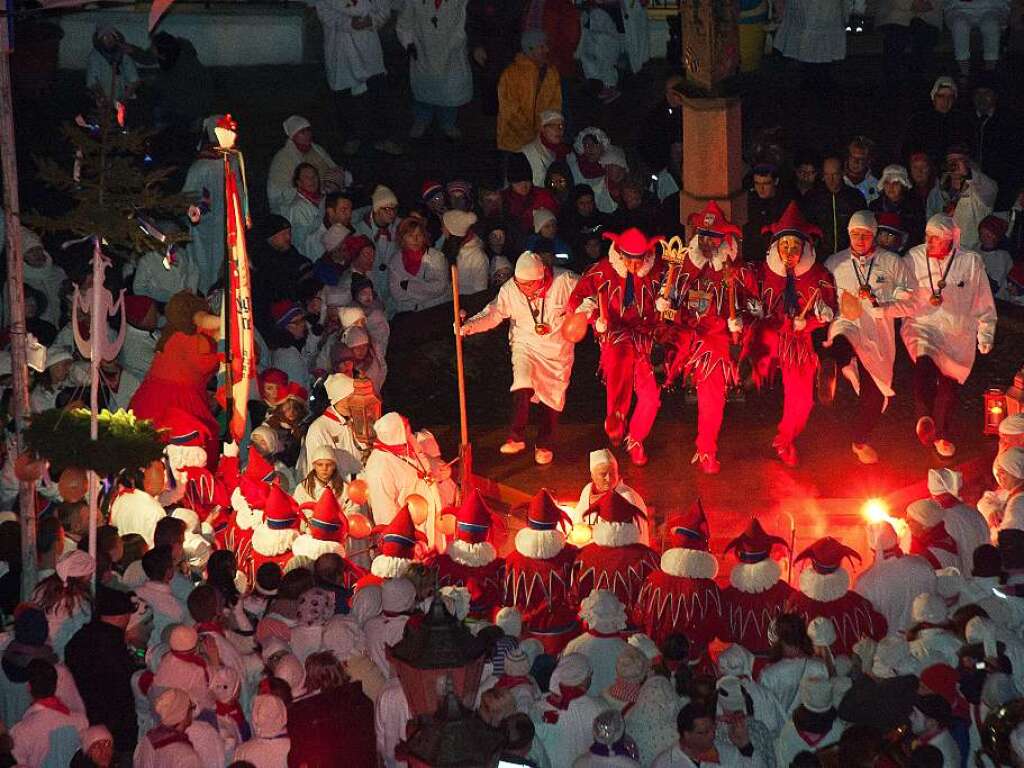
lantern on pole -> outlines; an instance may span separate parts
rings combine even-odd
[[[353,381],[354,392],[343,400],[340,409],[350,418],[350,425],[358,442],[364,445],[368,445],[372,443],[374,436],[373,427],[376,421],[380,418],[382,409],[382,401],[375,391],[372,382],[368,379],[356,377]]]
[[[1003,390],[996,388],[988,388],[983,395],[984,403],[984,425],[983,434],[988,435],[998,435],[1000,423],[1007,417],[1007,398]]]

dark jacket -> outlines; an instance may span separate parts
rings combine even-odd
[[[131,684],[131,677],[135,669],[130,656],[123,631],[99,619],[85,625],[75,633],[65,648],[65,663],[72,675],[85,706],[90,724],[103,724],[111,731],[116,752],[133,751],[137,740],[137,725],[134,699]]]
[[[376,746],[373,702],[366,697],[358,684],[349,683],[338,688],[327,690],[294,702],[288,710],[288,735],[291,740],[291,749],[288,756],[288,765],[293,768],[351,768],[374,765],[376,760]]]
[[[1024,134],[1018,116],[1002,108],[998,108],[991,116],[973,115],[973,158],[980,166],[983,172],[999,184],[995,207],[997,211],[1010,210],[1024,183],[1024,152],[1021,147],[1024,142]]]
[[[926,213],[923,201],[919,195],[913,194],[908,190],[899,204],[895,204],[883,194],[870,204],[869,209],[876,214],[884,212],[896,213],[900,215],[904,228],[908,233],[907,248],[920,244],[924,241],[924,228],[926,221]]]
[[[748,193],[748,220],[743,231],[743,260],[757,262],[764,261],[771,241],[771,235],[761,232],[764,228],[778,220],[792,199],[788,194],[778,189],[774,197],[762,200],[755,192]]]
[[[801,207],[808,220],[819,227],[823,233],[822,239],[816,248],[818,259],[822,261],[832,254],[849,247],[849,238],[847,230],[849,220],[853,213],[867,208],[866,200],[859,191],[844,184],[837,193],[833,194],[823,185],[805,197]]]
[[[947,113],[941,113],[929,106],[926,110],[913,114],[905,132],[902,147],[902,159],[904,163],[913,152],[925,152],[941,167],[947,148],[953,143],[970,143],[972,134],[972,129],[969,117],[959,110],[954,109]]]

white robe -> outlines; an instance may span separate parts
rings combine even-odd
[[[334,452],[338,473],[343,477],[353,476],[362,471],[362,448],[357,441],[347,418],[338,414],[332,405],[328,409],[341,420],[339,422],[323,414],[311,423],[304,440],[304,450],[297,468],[300,476],[305,476],[311,466],[309,458],[315,448],[326,445]]]
[[[324,214],[324,197],[320,198],[319,202],[315,204],[299,192],[295,192],[283,208],[282,215],[291,222],[292,240],[295,248],[313,264],[323,256],[322,248],[316,247],[314,235],[322,225]]]
[[[499,290],[497,296],[482,310],[463,324],[468,335],[493,329],[505,320],[509,320],[513,378],[510,390],[532,389],[534,394],[532,399],[560,412],[564,407],[566,390],[569,384],[574,357],[574,345],[563,337],[561,329],[567,315],[567,302],[578,279],[572,272],[563,272],[556,275],[543,300],[533,300],[533,310],[550,328],[550,333],[539,335],[535,329],[536,321],[529,302],[514,280],[507,281]]]
[[[539,136],[532,141],[519,148],[518,152],[526,157],[530,165],[533,176],[533,184],[538,187],[544,187],[548,168],[555,159],[555,155],[545,146]]]
[[[161,582],[147,581],[134,588],[135,595],[152,611],[153,619],[153,628],[148,641],[150,647],[162,642],[164,629],[173,624],[184,623],[190,623],[186,609],[182,602],[175,597],[169,584]]]
[[[751,757],[744,757],[733,744],[720,738],[716,738],[714,745],[719,755],[719,763],[716,764],[722,768],[763,768],[768,765],[767,761],[761,756],[756,753]],[[686,755],[678,744],[662,752],[651,764],[651,768],[696,768],[697,764]],[[713,768],[714,764],[702,762],[700,766],[709,766]]]
[[[112,503],[110,512],[111,524],[117,528],[121,537],[130,534],[140,534],[150,548],[154,545],[155,528],[158,522],[166,516],[166,512],[157,500],[143,490],[135,489],[118,495]]]
[[[244,743],[237,748],[233,757],[233,761],[246,761],[253,764],[257,768],[287,768],[291,743],[287,735],[276,738],[254,738]]]
[[[1024,493],[1017,493],[1013,495],[1009,495],[1002,509],[1002,518],[997,530],[1013,529],[1024,530]]]
[[[580,497],[574,508],[568,512],[573,524],[583,523],[583,516],[593,503],[592,498],[594,493],[592,482],[588,482],[581,491]],[[648,510],[642,497],[631,487],[620,481],[613,490],[618,493],[633,505],[646,514]],[[650,545],[649,524],[647,519],[636,521],[640,532],[640,543]]]
[[[194,720],[185,731],[195,751],[204,767],[221,768],[226,765],[226,747],[225,742],[218,730],[207,722]]]
[[[776,743],[776,753],[775,757],[777,766],[789,766],[797,754],[804,751],[815,752],[838,742],[844,730],[844,723],[836,717],[829,732],[823,736],[820,741],[810,744],[800,735],[792,720],[788,721],[782,730]]]
[[[962,574],[970,574],[973,567],[973,554],[976,548],[989,542],[991,535],[990,530],[984,518],[977,509],[967,504],[962,503],[945,510],[943,521],[947,532],[956,542],[961,563],[960,570]]]
[[[959,661],[958,655],[963,643],[957,636],[946,630],[937,628],[921,629],[914,640],[909,643],[911,653],[920,663],[920,668],[924,669],[938,663],[957,668]]]
[[[974,251],[980,247],[978,228],[981,221],[992,212],[998,191],[998,185],[994,180],[982,173],[979,167],[972,163],[971,168],[972,177],[967,181],[967,187],[958,198],[952,217],[960,231],[960,244],[962,248]],[[944,194],[946,204],[952,201]],[[966,5],[964,2],[957,5]]]
[[[592,696],[599,696],[616,681],[616,665],[619,655],[630,645],[620,637],[599,637],[588,633],[584,633],[570,641],[564,650],[562,654],[580,653],[588,658],[591,664],[592,672],[591,684],[588,693]]]
[[[439,9],[434,2],[407,2],[398,15],[395,31],[402,48],[414,45],[418,56],[410,61],[410,83],[414,99],[421,103],[446,107],[457,107],[467,103],[472,97],[473,85],[467,50],[466,22],[467,0],[441,0]]]
[[[421,478],[420,474],[429,473],[432,466],[429,456],[418,452],[414,457],[402,458],[381,450],[373,450],[367,460],[366,467],[362,475],[368,486],[368,500],[374,525],[385,525],[391,522],[410,495],[418,494],[428,501],[428,518],[420,528],[427,536],[429,546],[434,546],[435,524],[436,516],[440,514],[445,505],[437,483],[428,481],[426,477]]]
[[[936,580],[935,572],[925,559],[914,555],[882,559],[876,555],[875,562],[859,574],[854,591],[869,600],[886,619],[890,633],[902,634],[914,623],[912,619],[912,602],[920,594],[934,592]]]
[[[400,250],[395,251],[388,268],[389,290],[395,313],[421,311],[452,300],[452,290],[450,280],[450,269],[444,256],[434,248],[428,248],[424,254],[418,274],[413,275],[405,269]]]
[[[323,147],[314,142],[309,152],[302,153],[289,137],[272,159],[268,174],[267,189],[268,204],[271,212],[287,216],[287,209],[295,193],[293,182],[294,171],[299,164],[305,162],[315,166],[323,177],[324,172],[337,166],[335,162]],[[298,249],[300,242],[293,234],[293,241]],[[350,183],[350,175],[346,174]]]
[[[31,706],[32,701],[27,682],[23,683],[12,682],[0,668],[0,715],[5,723],[13,724],[21,720],[27,710]],[[58,662],[55,666],[57,673],[57,681],[56,696],[74,713],[85,714],[85,708],[71,673],[63,663]]]
[[[390,11],[381,4],[372,0],[318,0],[315,4],[317,14],[323,26],[325,70],[329,88],[333,91],[350,90],[354,96],[367,91],[366,83],[372,77],[386,72],[378,29],[390,19]],[[353,20],[367,16],[372,18],[372,26],[362,29],[353,29]]]
[[[46,297],[47,305],[45,311],[39,314],[40,319],[50,323],[56,328],[60,328],[61,312],[61,292],[67,276],[62,268],[54,264],[52,259],[47,252],[44,264],[39,267],[35,267],[23,261],[24,283],[30,287],[43,293]],[[2,246],[7,246],[5,241]]]
[[[154,676],[153,685],[157,696],[164,690],[170,688],[177,688],[189,694],[190,698],[198,711],[214,709],[214,700],[209,688],[209,678],[213,672],[194,664],[180,659],[169,651],[161,659]]]
[[[25,713],[21,720],[12,724],[10,734],[14,743],[12,753],[18,764],[32,768],[66,768],[74,755],[81,747],[80,735],[89,725],[87,718],[82,714],[73,711],[66,715],[38,704],[32,704]]]
[[[406,726],[412,716],[408,701],[398,680],[396,678],[388,681],[381,690],[375,702],[375,729],[378,755],[382,758],[386,768],[404,768],[408,763],[395,760],[395,750],[399,743],[406,738]]]
[[[792,713],[800,703],[799,694],[799,686],[802,678],[818,676],[827,678],[829,676],[827,667],[821,660],[812,658],[795,658],[793,659],[783,659],[767,666],[761,670],[758,680],[763,687],[773,694],[787,714]]]
[[[973,367],[977,345],[982,343],[993,344],[997,317],[990,287],[981,257],[975,252],[959,249],[942,260],[928,258],[925,244],[911,249],[906,257],[913,271],[916,291],[912,299],[913,311],[902,321],[901,336],[911,359],[915,361],[921,356],[930,356],[943,375],[964,384]],[[949,269],[940,307],[930,305],[929,273],[935,290],[948,265]]]
[[[607,704],[601,699],[586,695],[570,702],[565,710],[560,710],[551,705],[546,698],[542,698],[533,714],[535,729],[535,738],[543,744],[553,766],[571,766],[576,758],[588,751],[593,741],[593,719],[607,708]],[[552,711],[558,713],[558,720],[555,724],[544,721],[544,712]]]
[[[459,291],[461,296],[472,295],[487,290],[490,282],[490,265],[482,243],[479,237],[475,237],[463,244],[457,255],[457,264],[459,279]]]
[[[786,0],[780,25],[774,39],[774,46],[785,57],[808,63],[823,63],[842,60],[846,58],[846,23],[850,10],[848,0]]]
[[[861,363],[886,398],[893,397],[892,380],[896,351],[895,322],[893,318],[887,318],[882,307],[873,307],[868,299],[858,298],[862,314],[858,319],[849,319],[838,313],[828,328],[828,346],[837,335],[844,335],[853,347]],[[913,275],[901,257],[887,250],[876,249],[864,263],[854,257],[849,248],[830,256],[824,265],[833,275],[838,292],[846,292],[857,298],[861,280],[867,281],[878,302],[883,305],[910,297]]]
[[[226,209],[223,160],[219,157],[209,158],[200,157],[193,162],[187,174],[181,193],[199,205],[208,194],[209,210],[203,213],[198,223],[191,226],[190,235],[191,239],[186,247],[198,272],[198,290],[203,293],[208,293],[215,282],[221,278],[226,246]],[[240,196],[245,193],[237,158],[233,156],[230,161]]]
[[[133,768],[200,768],[206,768],[194,747],[184,743],[172,743],[158,750],[153,748],[149,739],[141,736],[134,754]]]
[[[155,346],[160,333],[156,331],[151,332],[136,328],[127,324],[124,343],[118,356],[118,360],[125,369],[141,380],[145,378],[155,354]]]

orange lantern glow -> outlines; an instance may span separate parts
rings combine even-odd
[[[25,482],[35,482],[41,479],[45,468],[45,461],[37,458],[30,453],[26,452],[19,455],[16,459],[14,465],[14,470],[16,478],[20,481]]]
[[[416,494],[410,494],[406,499],[406,504],[409,508],[411,519],[414,525],[419,526],[423,525],[427,519],[429,511],[429,505],[426,499],[422,495]]]
[[[571,343],[578,343],[584,338],[587,332],[588,325],[587,316],[582,313],[575,313],[566,318],[563,323],[561,331],[564,338]]]
[[[998,435],[1000,423],[1007,417],[1006,400],[1006,396],[1002,389],[994,388],[988,388],[984,394],[984,402],[985,416],[983,433],[986,435]]]
[[[890,521],[889,509],[887,504],[882,499],[876,498],[871,498],[866,501],[862,507],[862,515],[869,524],[875,524]]]
[[[584,523],[574,524],[567,538],[567,542],[575,546],[580,547],[589,544],[592,538],[592,527]]]
[[[350,538],[359,539],[364,539],[369,537],[372,532],[372,525],[366,516],[357,513],[348,516],[348,533]]]
[[[62,473],[59,479],[58,486],[58,490],[63,500],[67,502],[77,502],[84,498],[87,491],[88,483],[87,475],[86,471],[78,467],[68,467]]]
[[[441,515],[436,529],[442,534],[446,536],[454,536],[457,525],[457,521],[455,515],[450,513]]]
[[[368,487],[366,482],[360,478],[356,478],[349,482],[347,488],[347,497],[355,504],[361,506],[367,502],[368,498]]]

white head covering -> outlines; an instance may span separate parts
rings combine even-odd
[[[952,239],[954,249],[959,246],[960,240],[960,231],[952,217],[942,213],[937,213],[928,220],[925,230],[926,235],[930,234]]]
[[[897,546],[899,542],[898,537],[892,525],[887,521],[881,521],[876,523],[872,523],[867,526],[867,532],[868,544],[871,550],[877,552],[883,552]]]
[[[271,456],[277,454],[282,448],[280,439],[275,429],[265,424],[262,424],[251,431],[251,437],[259,436],[266,445],[268,451]]]
[[[442,221],[446,230],[456,237],[462,237],[466,235],[470,227],[477,222],[477,217],[475,213],[458,210],[448,210],[442,216]]]
[[[444,603],[447,610],[451,614],[459,621],[464,621],[468,615],[470,606],[470,594],[468,589],[463,586],[448,585],[440,588],[439,594]]]
[[[1019,435],[1024,434],[1024,413],[1019,413],[1014,415],[1009,416],[1002,421],[999,426],[999,435]]]
[[[542,127],[555,122],[564,122],[564,116],[560,111],[554,110],[545,110],[540,115],[540,126]]]
[[[61,362],[73,360],[73,356],[71,352],[68,348],[60,346],[60,347],[55,346],[47,349],[45,366],[47,369]]]
[[[649,661],[653,661],[662,655],[660,650],[651,638],[647,634],[638,632],[629,636],[627,640],[628,644],[642,651]]]
[[[537,255],[530,251],[525,251],[516,259],[515,271],[514,275],[517,280],[524,281],[538,280],[543,278],[545,267],[543,261]]]
[[[996,464],[1005,471],[1014,477],[1020,479],[1024,479],[1024,448],[1020,447],[1012,447],[999,454],[996,459]]]
[[[620,167],[628,171],[629,167],[624,151],[619,147],[615,145],[608,145],[605,149],[599,161],[603,168],[612,165]]]
[[[953,566],[947,566],[936,571],[936,584],[935,588],[936,592],[939,597],[947,600],[951,600],[958,597],[965,587],[966,583],[959,569]],[[985,610],[989,610],[987,605]]]
[[[277,696],[262,694],[255,697],[252,704],[252,727],[255,735],[260,738],[272,738],[282,735],[285,731],[287,724],[287,711],[283,702]]]
[[[721,713],[744,712],[746,708],[746,703],[742,683],[738,677],[732,676],[724,676],[717,681],[717,699],[718,711]]]
[[[617,461],[613,453],[608,449],[601,449],[590,452],[589,457],[589,468],[592,471],[599,466],[606,464],[611,464],[617,466]]]
[[[589,659],[581,653],[571,653],[563,656],[552,673],[549,682],[549,691],[557,692],[560,685],[564,685],[573,687],[582,685],[591,674],[592,669]]]
[[[371,198],[371,202],[372,210],[375,211],[387,207],[397,207],[399,202],[394,192],[386,186],[382,185],[378,185],[373,191]]]
[[[367,620],[380,615],[382,609],[382,590],[380,585],[374,584],[369,584],[358,589],[352,598],[350,615],[362,627]]]
[[[374,424],[374,431],[379,441],[385,445],[392,446],[399,446],[407,443],[407,429],[405,419],[399,413],[391,411],[381,416]]]
[[[112,734],[106,726],[102,725],[93,725],[81,732],[80,737],[83,754],[88,752],[90,748],[99,742],[106,741],[113,741]]]
[[[342,328],[346,328],[366,318],[364,308],[357,306],[343,306],[338,308],[338,315]]]
[[[945,510],[937,502],[930,498],[916,500],[906,507],[906,514],[907,518],[912,519],[918,522],[926,528],[930,528],[943,521],[945,514]]]
[[[384,581],[381,587],[381,593],[382,611],[392,613],[401,613],[410,610],[414,605],[416,598],[416,590],[412,582],[404,578],[394,578]]]
[[[494,623],[506,633],[504,634],[517,638],[521,635],[522,629],[522,617],[517,608],[507,606],[500,609],[495,616]]]
[[[937,624],[944,622],[948,616],[947,608],[943,600],[938,595],[931,593],[923,593],[915,597],[912,604],[912,618],[915,622]]]
[[[351,230],[340,222],[336,222],[322,235],[321,241],[325,251],[333,251],[351,234]]]
[[[369,337],[365,329],[359,326],[350,326],[344,330],[341,339],[342,343],[349,347],[364,345],[369,344]]]
[[[169,688],[161,693],[157,698],[153,706],[154,711],[162,725],[173,727],[182,723],[188,715],[191,707],[191,700],[186,692],[177,688]]]
[[[832,686],[828,677],[816,676],[806,676],[800,681],[799,688],[800,701],[804,708],[811,712],[818,713],[826,712],[832,708]]]
[[[574,141],[573,148],[578,155],[582,155],[584,150],[583,147],[583,139],[588,136],[594,138],[603,148],[607,148],[611,143],[609,137],[603,130],[592,126],[584,129],[577,134]]]
[[[848,232],[852,232],[856,230],[867,230],[874,234],[877,230],[877,222],[874,213],[868,210],[861,210],[852,214],[848,224]]]
[[[210,691],[216,701],[220,703],[231,703],[238,698],[241,686],[241,679],[237,670],[228,664],[219,667],[213,672],[210,682]]]
[[[43,248],[43,244],[39,236],[33,231],[23,225],[22,224],[21,229],[22,250],[23,254],[34,248]]]
[[[625,629],[626,623],[625,607],[612,591],[604,590],[593,590],[582,600],[580,605],[579,616],[587,625],[590,629],[602,633],[609,633],[618,632]]]
[[[94,559],[86,552],[77,549],[64,554],[57,563],[55,569],[57,574],[61,581],[66,583],[69,578],[87,578],[93,574],[96,564]]]
[[[177,624],[171,629],[168,640],[168,644],[171,650],[176,652],[183,653],[188,652],[196,648],[198,641],[198,633],[194,627],[182,624]]]
[[[352,378],[342,373],[334,373],[327,377],[324,382],[325,390],[329,399],[332,404],[345,399],[354,392],[354,383]]]
[[[909,643],[905,638],[895,635],[888,635],[876,644],[871,672],[875,677],[884,678],[890,678],[905,674],[917,674],[917,665],[911,653]]]
[[[297,115],[292,115],[283,122],[283,128],[286,136],[290,138],[303,129],[311,127],[311,123],[304,117]]]
[[[933,99],[940,89],[946,88],[951,89],[955,97],[958,96],[958,88],[954,78],[947,76],[940,76],[935,80],[930,93],[930,98]]]
[[[928,490],[931,495],[936,496],[948,494],[960,499],[963,482],[963,476],[961,472],[951,469],[944,468],[940,469],[930,469],[928,473]]]
[[[807,634],[814,646],[821,647],[830,647],[835,643],[837,638],[834,624],[832,620],[822,616],[818,616],[811,620],[807,627]]]
[[[884,185],[891,181],[897,181],[906,189],[910,189],[911,185],[908,172],[904,166],[896,164],[892,164],[885,167],[880,181],[880,185]]]
[[[717,664],[720,675],[725,676],[748,677],[752,675],[755,659],[751,652],[739,644],[730,644],[719,655]]]
[[[538,208],[533,211],[533,232],[539,234],[542,228],[548,223],[557,221],[555,216],[551,211],[546,208]]]
[[[344,662],[355,655],[364,654],[366,650],[365,635],[357,622],[350,616],[337,615],[328,620],[323,632],[323,644],[326,649],[334,653],[339,662]]]
[[[337,459],[333,451],[327,444],[315,446],[309,455],[309,464],[311,465],[317,461],[329,461],[337,463]]]

